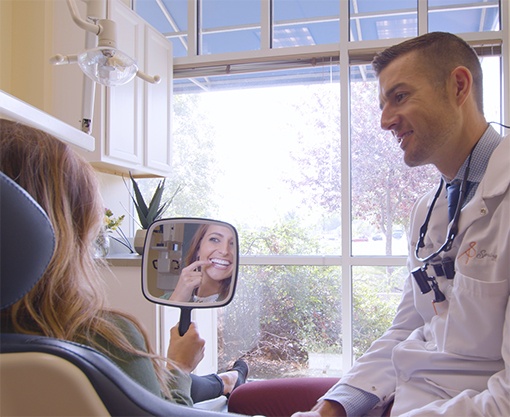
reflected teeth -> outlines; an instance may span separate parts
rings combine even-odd
[[[226,260],[220,259],[215,259],[217,258],[209,260],[212,262],[212,263],[224,266],[229,266],[230,264],[230,262]]]

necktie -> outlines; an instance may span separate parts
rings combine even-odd
[[[459,180],[455,180],[451,183],[446,185],[447,196],[448,202],[448,212],[449,222],[453,219],[458,203],[460,191],[461,181]]]

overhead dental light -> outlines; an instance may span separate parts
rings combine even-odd
[[[66,0],[73,20],[80,28],[97,35],[98,39],[96,48],[88,49],[77,55],[56,55],[49,60],[53,65],[60,65],[77,63],[83,72],[95,82],[111,87],[126,84],[136,76],[150,83],[159,83],[161,78],[157,75],[152,77],[139,70],[136,61],[123,52],[117,49],[116,38],[116,26],[115,22],[109,19],[104,19],[96,17],[99,14],[87,12],[88,18],[91,22],[84,20],[80,17],[78,9],[74,0]],[[88,8],[97,11],[103,2],[96,0],[85,0],[88,4]]]

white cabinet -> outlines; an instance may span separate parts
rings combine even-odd
[[[137,77],[125,85],[113,87],[96,86],[96,92],[92,134],[96,140],[96,148],[94,152],[81,152],[84,157],[100,171],[118,174],[127,174],[129,170],[136,176],[167,176],[170,171],[171,119],[171,103],[173,76],[172,46],[170,42],[129,8],[120,0],[107,0],[107,16],[117,24],[117,48],[137,61],[139,69],[150,76],[158,75],[162,78],[159,84],[150,84]],[[55,104],[52,114],[77,127],[81,118],[82,74],[77,65],[53,67]],[[62,23],[54,27],[54,53],[70,54],[80,52],[84,49],[85,39],[85,32],[73,23],[65,1],[55,2],[54,20]],[[86,16],[83,2],[79,2],[82,17]]]
[[[145,84],[144,95],[144,113],[145,127],[144,136],[151,139],[145,142],[144,156],[145,154],[144,165],[154,170],[169,171],[170,167],[171,143],[172,89],[173,63],[171,44],[154,29],[149,26],[145,26],[145,70],[149,75],[158,74],[163,78],[159,84]]]
[[[109,10],[109,18],[117,23],[117,47],[137,60],[140,70],[151,76],[158,75],[162,80],[157,84],[150,84],[137,77],[126,85],[110,88],[104,88],[106,96],[105,105],[106,114],[101,153],[99,161],[91,160],[102,169],[111,165],[116,170],[123,172],[130,170],[136,174],[168,175],[170,169],[171,117],[172,75],[172,44],[119,0],[110,0],[108,4]]]
[[[144,127],[143,109],[145,105],[143,90],[145,86],[143,81],[135,77],[132,81],[123,85],[104,89],[106,94],[106,111],[104,139],[101,161],[134,167],[143,165],[144,161],[143,155]],[[135,59],[143,72],[145,70],[143,57],[144,53],[144,22],[135,14],[119,1],[108,1],[109,9],[109,18],[116,22],[117,28],[117,45],[118,49]]]

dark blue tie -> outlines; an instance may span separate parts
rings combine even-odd
[[[449,220],[450,222],[453,218],[458,204],[461,184],[461,180],[455,180],[446,185],[447,196],[448,202],[448,214]]]

